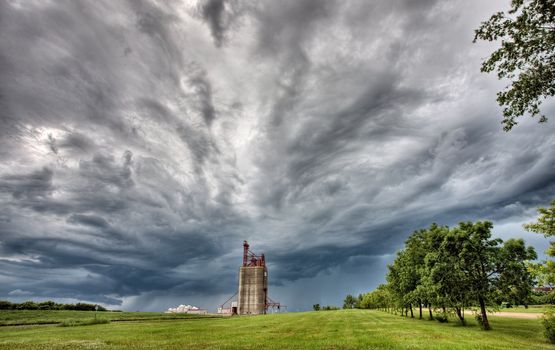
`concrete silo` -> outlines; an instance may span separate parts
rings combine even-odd
[[[265,262],[264,254],[257,256],[249,250],[249,244],[245,240],[243,246],[244,247],[243,264],[240,268],[239,274],[238,303],[237,313],[240,315],[257,314],[265,314],[268,306],[268,273]]]

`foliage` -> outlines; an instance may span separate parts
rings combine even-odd
[[[536,222],[525,224],[524,228],[528,231],[542,234],[546,237],[551,237],[555,236],[555,200],[550,201],[550,207],[546,208],[541,207],[537,209],[539,215]],[[540,286],[555,286],[555,262],[552,258],[538,263],[529,264],[528,269]],[[555,242],[550,242],[550,246],[545,253],[551,257],[555,257]]]
[[[15,305],[15,309],[20,310],[35,310],[39,309],[39,306],[34,302],[31,301],[28,301],[18,304]]]
[[[539,286],[544,286],[555,287],[555,261],[551,259],[547,259],[540,262],[532,263],[528,263],[528,269],[533,278]]]
[[[362,308],[363,294],[359,294],[357,298],[356,299],[355,308],[359,309]]]
[[[320,309],[320,304],[314,304],[313,306],[313,310],[315,311],[319,311]]]
[[[321,310],[324,311],[328,311],[339,310],[340,308],[336,306],[329,305],[325,305],[321,307]]]
[[[464,222],[452,229],[432,223],[429,229],[416,231],[405,241],[405,248],[399,251],[393,264],[388,266],[387,285],[364,296],[362,305],[372,307],[391,308],[406,316],[410,310],[411,317],[416,306],[422,319],[422,308],[427,307],[431,320],[433,316],[432,308],[440,311],[436,313],[436,319],[441,322],[446,322],[449,311],[455,313],[462,324],[466,324],[464,309],[469,307],[478,305],[483,329],[490,330],[487,314],[487,307],[497,307],[502,301],[520,304],[526,304],[531,300],[533,281],[528,267],[529,261],[537,257],[532,247],[527,247],[522,239],[511,239],[503,243],[502,239],[491,239],[491,230],[493,225],[489,222]]]
[[[88,311],[95,311],[95,308],[98,307],[98,311],[107,311],[105,308],[99,305],[83,303],[71,304],[59,304],[52,301],[39,302],[27,301],[20,303],[12,303],[8,301],[0,301],[0,310],[65,310]]]
[[[539,302],[539,304],[546,304],[555,305],[555,291],[552,291],[552,292],[544,294],[541,295],[538,300]]]
[[[353,296],[350,294],[348,294],[345,298],[343,302],[343,309],[354,309],[357,304],[357,299]]]
[[[542,324],[544,328],[544,334],[549,341],[549,342],[554,343],[555,343],[555,316],[553,312],[553,310],[548,310],[550,311],[545,312],[543,317],[542,320]]]
[[[524,227],[527,231],[543,234],[546,238],[547,237],[555,236],[555,199],[550,202],[550,207],[546,208],[541,207],[537,209],[539,216],[536,222],[532,223],[525,224]]]
[[[448,322],[448,314],[445,312],[440,312],[435,314],[435,320],[441,323],[445,323]]]
[[[483,330],[484,328],[484,323],[482,314],[478,313],[477,312],[474,316],[474,317],[476,321],[480,326]]]
[[[360,304],[360,308],[367,309],[384,309],[388,308],[391,304],[391,300],[392,298],[391,293],[386,284],[380,284],[377,289],[362,296],[362,300]]]
[[[498,289],[502,294],[505,299],[511,302],[515,305],[528,305],[532,295],[531,287],[534,283],[532,275],[528,270],[529,265],[527,261],[538,258],[535,252],[531,247],[526,248],[524,240],[520,239],[510,239],[504,243],[501,259],[505,265],[499,276]]]
[[[437,306],[441,306],[443,310],[447,307],[453,307],[461,323],[465,325],[464,312],[464,306],[469,304],[472,297],[470,286],[470,282],[461,265],[462,262],[458,256],[460,247],[459,248],[455,242],[448,227],[434,224],[430,227],[429,236],[430,243],[427,248],[428,252],[423,270],[426,277],[425,282],[431,299]],[[439,315],[440,320],[447,321],[446,311],[443,311],[443,317]]]
[[[504,90],[498,93],[497,101],[504,107],[503,112],[504,117],[503,122],[505,131],[511,130],[513,126],[517,124],[516,118],[529,113],[532,117],[540,115],[539,122],[545,122],[548,118],[540,113],[540,106],[545,98],[555,96],[555,0],[511,0],[511,8],[508,13],[498,12],[493,15],[476,30],[474,40],[494,41],[501,40],[501,47],[491,54],[489,58],[482,63],[481,72],[491,72],[496,70],[499,79],[511,79],[513,83]]]

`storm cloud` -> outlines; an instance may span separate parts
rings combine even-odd
[[[173,1],[79,1],[0,1],[0,288],[0,298],[83,300],[131,310],[161,310],[176,304],[193,304],[211,309],[234,293],[243,240],[249,240],[254,251],[265,252],[269,265],[271,297],[289,305],[291,310],[306,308],[315,303],[338,304],[344,294],[366,292],[382,282],[386,266],[409,233],[434,222],[451,226],[462,220],[492,219],[501,237],[523,236],[541,251],[547,245],[542,238],[522,232],[520,224],[534,218],[534,208],[547,203],[555,194],[554,123],[539,125],[528,117],[509,133],[503,133],[494,94],[507,83],[479,72],[480,63],[495,48],[491,44],[472,44],[473,30],[493,12],[507,8],[508,1],[334,1],[330,0],[254,1],[233,0]],[[554,103],[544,104],[547,116],[555,112]]]

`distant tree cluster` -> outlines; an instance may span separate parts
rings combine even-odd
[[[62,304],[56,303],[52,301],[36,302],[30,301],[26,301],[22,303],[13,303],[8,301],[4,301],[0,300],[0,310],[66,310],[89,311],[95,311],[95,308],[97,305],[93,304],[82,303],[70,304]],[[99,311],[108,311],[103,307],[98,304],[98,312]]]
[[[326,305],[322,306],[319,304],[314,304],[313,306],[313,310],[316,311],[324,311],[339,310],[339,307],[335,306]]]
[[[529,260],[537,259],[533,247],[527,247],[522,239],[511,239],[504,242],[500,239],[491,239],[492,222],[463,222],[454,228],[433,224],[427,229],[415,231],[406,241],[404,249],[399,251],[393,264],[388,265],[387,284],[380,286],[372,292],[362,296],[360,307],[382,309],[414,317],[414,308],[419,310],[419,318],[423,318],[423,308],[428,308],[429,318],[443,322],[447,321],[449,313],[454,313],[464,326],[465,322],[465,308],[477,307],[476,318],[485,330],[490,330],[487,314],[488,307],[497,307],[503,302],[527,305],[532,295],[533,279],[528,267]]]
[[[343,302],[343,309],[350,309],[361,308],[361,303],[363,296],[361,293],[358,297],[352,296],[354,295],[348,294],[350,295],[347,295]]]

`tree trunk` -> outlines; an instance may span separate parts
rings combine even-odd
[[[462,325],[464,326],[466,325],[464,317],[464,310],[463,310],[459,307],[455,307],[456,313],[460,320]]]
[[[410,310],[411,318],[414,318],[413,310],[412,305],[409,305]]]
[[[429,312],[429,318],[430,320],[434,320],[431,307],[429,304],[428,308]]]
[[[422,319],[423,318],[422,313],[422,304],[420,301],[419,306],[419,319]]]
[[[490,330],[491,328],[489,324],[489,322],[487,318],[487,314],[486,310],[485,303],[484,299],[481,297],[478,298],[479,302],[481,311],[482,321],[482,326],[484,330]]]

